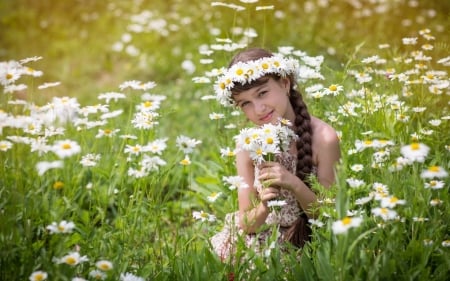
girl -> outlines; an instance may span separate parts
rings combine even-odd
[[[335,182],[335,164],[339,161],[340,155],[339,141],[335,130],[323,121],[310,115],[300,93],[295,89],[299,66],[295,59],[275,55],[265,49],[253,48],[237,54],[231,62],[229,68],[218,78],[214,87],[219,101],[226,106],[233,105],[239,107],[250,121],[259,126],[269,123],[277,123],[281,119],[289,120],[298,138],[291,143],[289,151],[278,156],[276,161],[268,162],[255,166],[247,151],[240,149],[236,156],[237,173],[249,187],[238,189],[239,211],[226,216],[224,229],[211,238],[211,243],[216,253],[224,260],[233,254],[238,239],[243,239],[244,243],[258,252],[269,237],[273,237],[273,227],[263,227],[267,225],[278,225],[277,242],[289,241],[297,247],[302,247],[309,238],[311,230],[308,225],[308,218],[314,218],[314,206],[317,199],[315,193],[310,189],[309,176],[315,176],[320,184],[327,188]],[[268,206],[268,202],[282,195],[287,203],[277,213]]]

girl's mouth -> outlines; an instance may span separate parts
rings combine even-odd
[[[267,122],[271,120],[273,115],[273,111],[270,112],[266,115],[259,119],[263,122]]]

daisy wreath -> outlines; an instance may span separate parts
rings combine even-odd
[[[243,85],[250,83],[268,74],[275,74],[284,77],[292,75],[295,80],[298,80],[300,66],[298,60],[284,57],[278,54],[272,56],[244,62],[238,62],[227,69],[225,68],[221,70],[214,85],[214,89],[218,101],[224,106],[230,106],[234,105],[231,91],[235,83],[239,83]]]

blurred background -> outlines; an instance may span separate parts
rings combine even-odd
[[[357,45],[364,44],[360,51],[372,56],[377,52],[374,48],[383,43],[398,44],[397,51],[401,46],[401,37],[415,36],[419,30],[429,28],[439,41],[434,44],[437,52],[449,52],[450,1],[435,0],[431,1],[407,0],[305,0],[295,1],[285,0],[259,1],[255,4],[247,4],[237,0],[224,2],[206,1],[159,0],[105,1],[73,0],[62,1],[40,0],[1,0],[0,5],[0,61],[17,60],[33,56],[43,56],[34,66],[45,71],[45,81],[61,81],[63,90],[55,94],[76,96],[81,99],[87,99],[100,91],[117,89],[117,85],[126,80],[133,79],[156,82],[160,85],[182,83],[190,92],[183,95],[193,95],[191,77],[202,75],[209,66],[199,62],[206,57],[200,51],[217,42],[216,38],[228,38],[236,42],[245,41],[250,45],[267,47],[273,49],[278,46],[293,46],[314,55],[324,55],[326,64],[335,70],[348,62]],[[226,62],[233,52],[216,52],[206,58]],[[242,12],[216,3],[240,6],[246,8]],[[255,6],[264,7],[274,6],[271,9],[256,11]]]

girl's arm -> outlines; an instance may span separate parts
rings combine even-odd
[[[244,151],[239,151],[236,156],[236,164],[238,175],[242,177],[249,187],[247,188],[240,188],[238,191],[239,215],[239,227],[247,233],[254,233],[258,230],[260,226],[264,224],[267,217],[270,211],[267,205],[267,201],[276,198],[280,191],[276,188],[265,188],[261,194],[258,194],[254,186],[254,166],[252,161],[249,156],[248,152]]]

